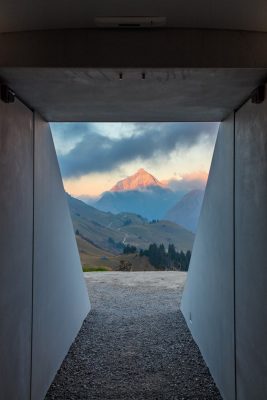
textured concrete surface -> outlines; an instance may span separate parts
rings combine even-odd
[[[262,400],[267,399],[267,317],[266,297],[267,279],[267,249],[266,245],[267,229],[267,99],[262,104],[254,105],[249,102],[242,107],[236,114],[236,205],[235,203],[236,222],[235,227],[236,235],[236,340],[237,362],[237,400],[249,400],[253,399]]]
[[[43,398],[60,365],[63,360],[80,328],[82,323],[90,308],[87,291],[85,285],[71,219],[63,186],[49,125],[35,114],[35,149],[34,210],[34,271],[33,280],[34,284],[33,311],[32,378],[32,400],[39,400]]]
[[[146,69],[146,80],[141,79],[142,69],[128,69],[123,71],[124,75],[123,80],[119,80],[119,69],[95,68],[0,68],[0,77],[9,84],[11,88],[48,121],[120,121],[149,121],[219,121],[230,114],[232,110],[238,107],[267,76],[267,69],[254,69],[188,68]]]
[[[187,328],[179,307],[180,300],[186,274],[178,272],[116,272],[112,273],[87,273],[86,278],[92,304],[92,311],[88,316],[77,338],[59,371],[47,395],[45,400],[89,400],[180,400],[184,399],[199,400],[212,400],[221,399],[207,368]]]
[[[50,131],[49,125],[16,99],[15,103],[6,104],[0,100],[0,179],[1,183],[0,202],[0,219],[1,223],[0,238],[1,265],[0,272],[0,317],[1,321],[0,338],[0,399],[25,400],[43,398],[55,374],[80,328],[89,308],[88,294],[84,282],[78,251]]]
[[[182,301],[182,310],[194,338],[199,347],[224,398],[230,400],[235,398],[235,369],[234,328],[234,256],[233,215],[234,131],[234,118],[233,114],[220,125],[209,176],[189,269],[188,277]]]
[[[33,189],[33,139],[32,114],[20,101],[13,104],[5,104],[0,101],[0,180],[1,184],[0,195],[0,253],[1,257],[0,268],[0,393],[0,399],[28,400],[30,396],[31,339],[32,293],[32,246],[33,224],[33,201],[32,197]]]
[[[205,29],[85,29],[69,29],[43,30],[39,27],[37,31],[30,30],[21,32],[0,33],[0,81],[9,85],[11,89],[33,109],[37,111],[48,121],[134,122],[147,121],[221,121],[247,100],[253,90],[267,79],[267,33],[235,30]],[[59,19],[58,14],[54,14],[56,23]],[[123,79],[118,78],[122,71]],[[144,72],[146,79],[141,79]]]

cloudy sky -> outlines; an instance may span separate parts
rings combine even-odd
[[[209,171],[210,164],[218,128],[218,123],[51,123],[51,128],[66,191],[75,196],[96,196],[109,189],[119,180],[134,173],[140,168],[144,168],[160,180],[175,178],[176,179]]]

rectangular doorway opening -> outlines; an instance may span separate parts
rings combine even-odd
[[[218,127],[218,123],[52,123],[51,128],[62,174],[82,265],[84,272],[98,271],[187,271],[188,269],[206,184]]]
[[[215,400],[222,399],[189,331],[180,309],[180,303],[185,283],[212,156],[218,125],[213,123],[67,123],[51,125],[84,274],[90,297],[92,308],[73,346],[49,391],[46,400],[50,400],[59,394],[63,387],[73,393],[83,386],[87,397],[106,399],[112,392],[115,398],[174,398],[178,395],[187,398],[189,389],[203,398],[208,395]],[[67,378],[76,367],[79,372],[70,383]],[[194,314],[189,317],[194,322]]]

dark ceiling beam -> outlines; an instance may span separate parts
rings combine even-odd
[[[241,31],[180,29],[157,29],[153,30],[139,29],[134,30],[110,29],[92,29],[78,30],[59,30],[37,31],[0,34],[0,67],[10,67],[73,68],[77,67],[84,68],[267,68],[267,33]]]

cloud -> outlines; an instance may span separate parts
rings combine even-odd
[[[136,160],[147,160],[155,158],[167,158],[171,152],[176,151],[181,152],[204,141],[206,144],[213,143],[217,132],[218,124],[210,123],[136,123],[132,135],[119,138],[102,135],[96,124],[88,124],[84,127],[80,124],[63,124],[56,129],[52,126],[53,134],[57,149],[62,174],[64,178],[70,178],[79,177],[90,173],[111,171],[126,163]],[[65,145],[65,152],[60,147],[61,142],[61,147]],[[68,141],[72,144],[67,145]]]
[[[73,149],[74,149],[77,144],[82,141],[84,136],[90,134],[93,130],[92,124],[84,123],[50,123],[50,125],[58,157],[59,156],[69,153]]]
[[[188,191],[196,189],[200,189],[203,190],[205,189],[208,177],[208,173],[205,171],[195,171],[195,172],[183,174],[180,179],[173,178],[171,179],[162,181],[163,185],[175,191]]]

